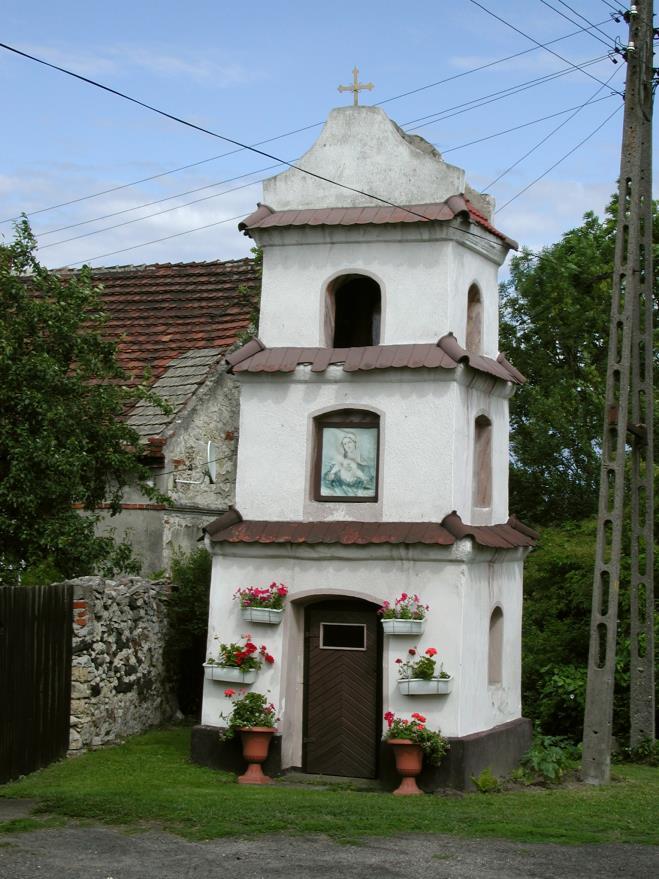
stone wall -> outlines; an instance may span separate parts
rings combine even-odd
[[[135,577],[127,577],[114,580],[91,576],[70,581],[74,587],[72,680],[70,754],[112,742],[170,720],[177,710],[164,665],[164,647],[167,625],[165,604],[170,585],[163,581],[150,581]]]

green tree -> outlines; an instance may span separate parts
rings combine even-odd
[[[597,509],[600,447],[603,417],[611,289],[617,206],[613,198],[602,220],[589,211],[580,226],[566,233],[559,242],[543,249],[538,258],[525,250],[511,261],[511,279],[502,285],[501,347],[529,380],[511,401],[511,440],[510,507],[516,514],[540,525],[590,517]],[[655,202],[655,241],[659,241],[659,211]]]
[[[116,344],[103,337],[105,318],[88,267],[64,279],[40,265],[35,255],[36,245],[26,220],[17,225],[14,243],[0,248],[0,582],[17,582],[23,570],[40,567],[67,577],[97,570],[132,567],[128,545],[116,545],[111,537],[95,535],[96,507],[102,502],[110,504],[112,514],[119,511],[122,489],[129,483],[139,484],[148,495],[154,494],[145,482],[150,472],[140,462],[139,437],[120,416],[147,392],[143,386],[129,388],[116,356]],[[90,514],[82,516],[72,505],[81,505]]]
[[[169,625],[166,646],[166,656],[170,673],[175,683],[178,703],[183,714],[200,716],[203,686],[203,663],[206,659],[209,601],[212,561],[210,554],[202,547],[188,554],[177,553],[172,560],[171,569],[172,588],[167,605]]]

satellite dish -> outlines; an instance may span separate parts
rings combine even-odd
[[[210,440],[207,444],[207,471],[210,483],[214,484],[216,480],[217,468],[217,461],[219,454],[219,446],[214,442]]]

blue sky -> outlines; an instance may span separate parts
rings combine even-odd
[[[570,9],[556,0],[548,2],[577,23],[572,24],[540,0],[479,0],[483,5],[542,43],[579,31],[577,35],[550,45],[563,61],[496,20],[469,0],[403,3],[369,0],[320,4],[287,0],[241,4],[219,0],[128,2],[4,0],[2,41],[250,145],[323,121],[329,110],[352,99],[337,92],[338,83],[348,83],[356,63],[362,80],[376,83],[363,103],[379,103],[396,122],[428,139],[454,164],[464,167],[471,185],[492,192],[500,209],[495,222],[505,233],[534,249],[554,241],[589,209],[601,212],[616,185],[622,115],[620,110],[589,141],[508,206],[502,206],[600,125],[622,100],[583,72],[573,71],[503,99],[489,100],[496,92],[565,70],[569,64],[601,58],[586,69],[592,76],[622,92],[625,63],[613,65],[607,54],[616,38],[626,43],[626,25],[613,22],[606,0],[569,0]],[[88,260],[97,265],[238,258],[248,253],[250,242],[237,231],[235,220],[187,234],[178,233],[250,212],[260,196],[259,179],[276,172],[271,161],[245,151],[207,161],[232,149],[221,141],[171,122],[91,86],[0,50],[4,127],[0,151],[0,220],[35,211],[198,161],[198,166],[31,217],[43,262],[54,267]],[[562,115],[468,147],[464,144],[581,104],[594,100],[493,186],[492,181],[570,116]],[[265,144],[263,150],[292,161],[308,148],[321,129],[315,128]],[[532,51],[479,72],[472,69],[528,48]],[[587,24],[579,14],[602,29],[589,34],[579,30]],[[483,99],[491,102],[468,109],[456,106]],[[0,232],[11,237],[11,224],[4,222]],[[427,88],[421,88],[459,74],[459,78]],[[177,235],[160,243],[136,247],[156,239]],[[171,200],[147,207],[138,207],[170,196]],[[149,219],[146,215],[181,205]],[[414,95],[388,100],[418,88]],[[77,227],[44,234],[76,223]]]

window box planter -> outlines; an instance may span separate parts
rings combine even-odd
[[[381,620],[384,635],[419,635],[423,633],[425,623],[425,619],[416,620],[391,618]]]
[[[242,684],[251,684],[255,682],[257,677],[257,669],[243,670],[236,667],[226,666],[222,666],[218,664],[204,663],[205,675],[206,678],[214,681],[225,681]]]
[[[241,616],[244,621],[260,624],[277,625],[281,622],[283,614],[283,609],[278,609],[258,607],[241,607]]]
[[[427,680],[418,678],[398,679],[398,687],[401,695],[415,696],[416,695],[444,695],[452,692],[453,678],[434,678]]]

